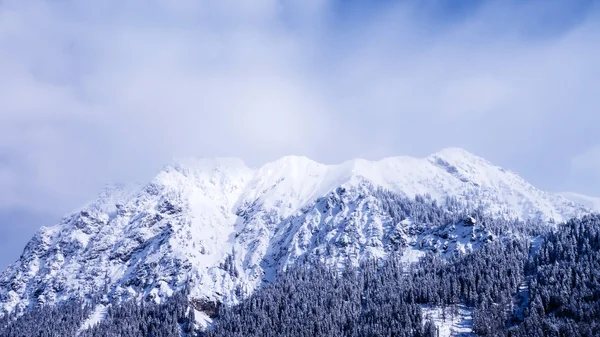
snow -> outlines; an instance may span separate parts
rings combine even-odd
[[[106,315],[108,311],[108,307],[102,304],[98,304],[94,309],[89,318],[85,320],[79,330],[80,331],[86,330],[91,328],[103,320]]]
[[[574,202],[582,205],[596,212],[600,212],[600,197],[593,197],[580,194],[571,192],[563,192],[558,194]]]
[[[421,257],[425,256],[425,251],[417,249],[413,248],[415,247],[410,247],[404,251],[402,257],[401,256],[401,261],[405,263],[414,263],[419,261]]]
[[[422,309],[424,321],[429,318],[430,318],[439,330],[439,337],[459,336],[463,337],[472,336],[476,336],[473,332],[473,319],[472,317],[473,309],[462,305],[456,305],[456,313],[453,313],[452,307],[445,307],[445,308],[423,304]],[[446,314],[445,319],[443,313],[445,309]]]
[[[537,253],[537,252],[543,243],[543,237],[541,236],[537,236],[531,240],[531,243],[529,255],[532,256]]]
[[[287,156],[257,168],[248,167],[243,161],[231,158],[181,159],[167,166],[146,184],[110,186],[95,201],[67,216],[56,226],[41,229],[29,243],[20,259],[0,275],[0,313],[26,307],[37,300],[33,293],[39,288],[48,304],[84,295],[107,286],[110,300],[152,299],[156,302],[189,284],[194,298],[233,304],[264,283],[270,281],[306,254],[313,254],[326,264],[342,266],[349,261],[354,264],[365,258],[384,258],[390,252],[382,234],[397,225],[381,210],[370,186],[382,187],[409,197],[428,194],[442,203],[450,195],[465,205],[473,199],[485,203],[487,212],[508,217],[526,219],[535,218],[561,220],[586,212],[585,208],[560,196],[540,191],[513,173],[460,149],[447,149],[425,158],[395,157],[374,161],[355,159],[336,165],[325,165],[302,156]],[[418,237],[405,237],[412,243],[421,242],[424,248],[408,245],[402,259],[408,263],[416,262],[428,249],[436,250],[446,244],[436,233],[428,232]],[[448,245],[448,252],[473,250],[481,242],[469,240],[474,227],[460,226],[452,230],[457,239]],[[52,280],[53,286],[45,287],[46,280]],[[223,265],[230,260],[229,271]]]
[[[272,163],[267,164],[258,170],[257,176],[246,189],[245,198],[253,200],[260,197],[264,204],[272,205],[283,197],[286,197],[287,207],[281,214],[287,214],[311,202],[318,197],[326,194],[344,183],[356,183],[364,179],[376,185],[410,196],[429,194],[443,203],[445,196],[452,195],[462,199],[474,194],[490,198],[501,196],[489,205],[499,212],[507,209],[516,217],[527,219],[541,214],[543,218],[559,221],[564,220],[562,215],[569,212],[567,218],[577,213],[569,211],[577,206],[559,196],[543,192],[533,187],[513,172],[507,171],[461,149],[449,148],[425,158],[393,157],[375,161],[356,159],[337,165],[323,165],[304,157],[285,157]]]
[[[77,230],[72,232],[71,237],[76,240],[80,242],[83,246],[87,246],[90,237],[86,234],[83,232],[79,230]]]
[[[177,164],[176,169],[182,172],[184,176],[195,175],[195,180],[203,184],[208,180],[213,183],[219,179],[214,177],[214,172],[219,172],[220,168],[238,184],[226,191],[226,184],[213,184],[209,190],[203,185],[202,192],[208,197],[220,202],[219,198],[230,197],[225,207],[229,208],[233,206],[231,200],[238,199],[236,205],[246,202],[260,201],[263,206],[275,210],[283,216],[289,215],[345,183],[355,184],[365,180],[376,186],[380,186],[411,197],[428,194],[442,202],[446,196],[451,195],[462,198],[475,194],[491,197],[499,197],[491,207],[495,207],[498,211],[508,209],[513,215],[522,219],[531,218],[541,213],[544,218],[561,221],[563,214],[577,207],[571,202],[558,195],[543,192],[533,187],[513,172],[507,171],[461,149],[448,148],[426,158],[392,157],[376,161],[357,159],[351,160],[338,165],[324,165],[302,156],[287,156],[256,169],[247,168],[243,161],[234,159],[196,160],[180,160],[187,165]]]
[[[204,312],[193,309],[194,311],[196,324],[196,328],[198,328],[202,330],[205,330],[211,327],[213,323],[213,320],[205,313]]]

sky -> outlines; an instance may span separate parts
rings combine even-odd
[[[600,5],[593,1],[523,0],[419,0],[407,1],[319,0],[178,0],[5,0],[0,3],[0,255],[0,269],[17,258],[25,244],[40,226],[54,224],[60,217],[94,198],[106,183],[148,180],[174,157],[240,157],[253,167],[288,154],[304,155],[323,163],[337,163],[356,157],[372,159],[401,155],[424,156],[447,147],[460,147],[516,172],[539,188],[550,191],[571,191],[600,197]]]

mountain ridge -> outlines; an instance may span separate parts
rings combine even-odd
[[[431,164],[440,168],[464,183],[470,181],[476,185],[493,185],[499,183],[494,178],[493,173],[504,173],[521,184],[529,184],[512,170],[507,170],[495,165],[483,158],[475,155],[461,148],[449,147],[428,156],[421,158],[406,156],[394,156],[372,161],[359,158],[348,160],[338,164],[323,164],[304,156],[288,155],[258,167],[249,167],[241,159],[229,157],[219,158],[191,158],[179,159],[174,165],[179,168],[184,163],[189,166],[183,169],[198,169],[198,163],[202,164],[201,170],[206,171],[205,166],[214,169],[218,167],[235,167],[242,170],[246,170],[248,174],[254,174],[260,176],[268,175],[273,176],[275,167],[281,169],[291,167],[295,169],[285,174],[280,172],[279,177],[293,178],[299,170],[303,170],[311,176],[319,175],[324,186],[313,194],[322,196],[334,188],[343,184],[355,182],[359,178],[363,178],[371,182],[375,185],[384,187],[394,191],[412,196],[419,194],[431,193],[427,186],[420,189],[412,188],[402,180],[403,186],[393,181],[397,176],[404,175],[418,179],[418,169],[431,170],[426,164]],[[560,193],[547,193],[555,199],[562,199],[563,203],[578,203],[564,196]],[[496,170],[496,172],[477,170],[478,166]],[[276,181],[263,180],[262,185],[275,184]],[[448,191],[442,191],[438,197],[446,195]],[[525,218],[520,213],[519,218]],[[551,214],[545,214],[551,219]],[[270,186],[264,186],[264,190]],[[314,178],[311,182],[316,183]],[[565,219],[554,219],[558,221]],[[224,165],[225,163],[234,165]]]
[[[165,166],[150,182],[133,187],[119,186],[107,189],[93,202],[64,218],[55,226],[42,228],[27,245],[20,259],[0,274],[0,312],[22,311],[38,304],[52,304],[74,297],[83,297],[100,292],[114,300],[141,298],[158,301],[189,284],[193,289],[192,295],[210,301],[235,303],[302,257],[328,251],[326,262],[337,264],[372,257],[385,257],[389,252],[388,236],[396,235],[398,242],[415,242],[410,221],[398,223],[384,211],[379,188],[410,199],[426,194],[443,205],[449,197],[466,208],[476,204],[491,214],[536,221],[560,221],[589,212],[586,208],[560,196],[538,190],[520,177],[462,149],[448,148],[425,158],[391,157],[376,161],[356,159],[336,165],[324,165],[302,156],[287,156],[257,168],[250,168],[239,159],[184,159]],[[430,242],[424,246],[437,247],[437,238],[423,234]]]
[[[595,211],[600,212],[600,197],[594,197],[577,193],[571,192],[561,192],[556,194],[558,194],[572,201],[585,206]]]

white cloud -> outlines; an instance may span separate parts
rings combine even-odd
[[[567,11],[555,2],[531,8],[497,1],[452,22],[441,22],[427,9],[416,9],[404,4],[346,17],[332,1],[163,1],[8,1],[0,5],[0,151],[13,154],[3,167],[1,187],[5,192],[0,207],[70,208],[93,195],[104,182],[147,177],[174,156],[240,156],[255,165],[285,154],[304,154],[329,163],[357,156],[376,157],[398,154],[424,154],[449,145],[460,145],[484,155],[491,153],[500,158],[542,151],[555,141],[555,133],[562,129],[580,147],[590,142],[575,132],[599,121],[596,112],[600,105],[595,89],[600,83],[600,43],[594,12],[550,35],[536,36],[535,14],[542,10],[550,16]]]
[[[583,152],[578,154],[572,158],[571,163],[572,168],[575,172],[582,173],[593,173],[597,175],[600,175],[600,157],[600,144],[590,148]]]
[[[452,115],[469,114],[483,114],[494,110],[500,102],[504,101],[509,94],[509,88],[498,80],[489,76],[483,75],[480,77],[474,77],[456,80],[447,84],[442,90],[440,97],[438,110],[446,112]]]

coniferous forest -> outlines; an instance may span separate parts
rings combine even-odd
[[[428,315],[425,308],[442,308],[444,316],[457,316],[458,307],[470,309],[473,332],[480,336],[600,336],[600,215],[591,215],[578,219],[574,219],[551,230],[511,221],[487,221],[490,231],[513,233],[492,241],[471,253],[444,259],[431,252],[414,265],[401,262],[401,252],[391,254],[385,261],[366,261],[358,268],[347,266],[342,270],[335,270],[310,259],[278,277],[275,281],[261,288],[236,306],[221,306],[215,314],[214,324],[205,331],[195,330],[194,316],[186,290],[182,291],[160,304],[127,302],[109,305],[104,319],[89,329],[80,329],[98,304],[105,304],[99,296],[85,300],[74,299],[55,307],[37,307],[20,316],[7,315],[0,319],[0,337],[77,336],[85,337],[108,336],[150,336],[154,337],[187,336],[223,337],[280,336],[438,336],[440,325],[445,323]],[[428,210],[420,208],[421,216]]]
[[[600,117],[600,0],[0,0],[0,337],[600,337]]]

